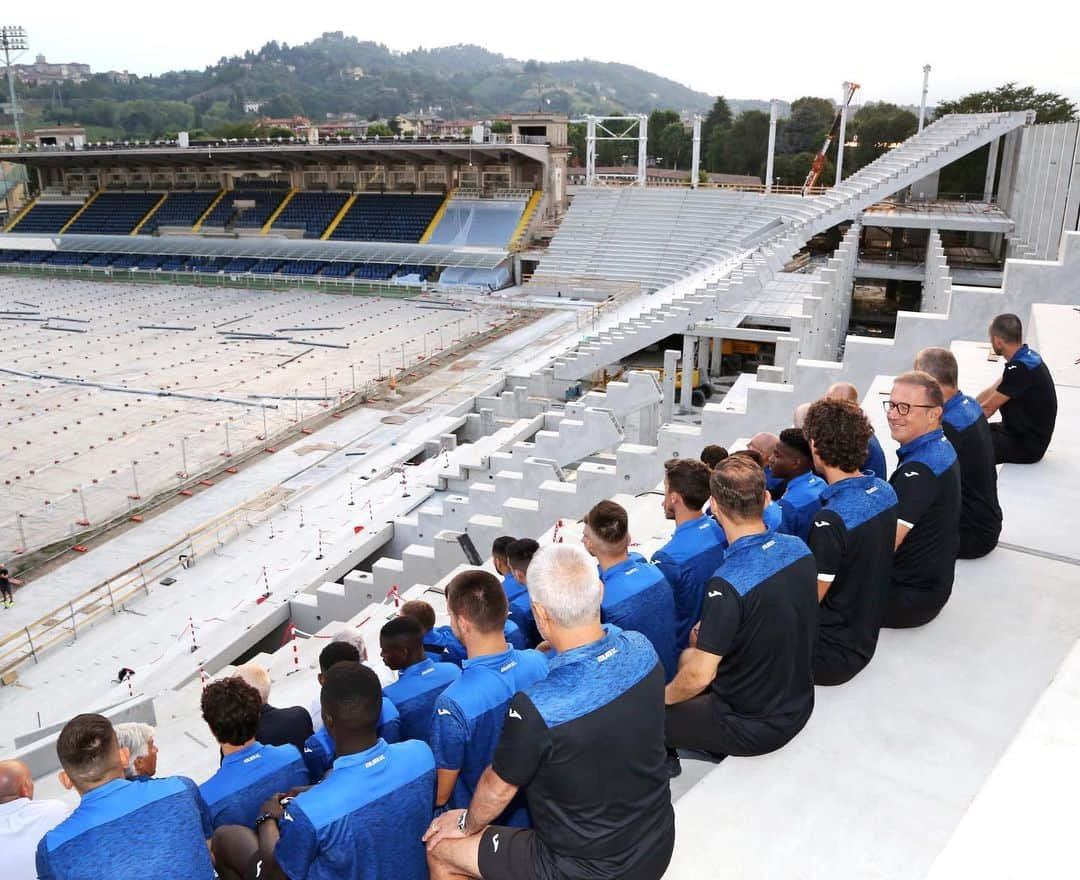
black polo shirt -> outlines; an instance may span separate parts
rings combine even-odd
[[[311,717],[307,709],[300,707],[277,708],[264,704],[261,709],[256,735],[257,740],[265,745],[278,746],[292,744],[303,754],[306,740],[313,735],[313,727]]]
[[[807,541],[815,557],[818,580],[831,583],[820,605],[818,653],[851,655],[850,664],[860,668],[873,657],[889,588],[897,519],[897,495],[889,484],[871,474],[842,480],[827,487],[822,494],[823,507],[815,514]]]
[[[1041,356],[1024,344],[1006,364],[997,390],[1010,398],[1001,408],[1002,425],[1012,442],[1012,449],[1017,460],[1035,462],[1042,458],[1051,440],[1056,421],[1057,399],[1052,377]]]
[[[930,604],[943,606],[951,594],[959,540],[959,523],[961,504],[960,472],[955,450],[939,428],[916,439],[898,449],[899,464],[889,481],[898,497],[898,522],[911,529],[893,557],[892,589],[920,592]]]
[[[645,636],[607,624],[603,640],[557,655],[549,662],[549,676],[513,696],[492,761],[492,769],[506,782],[525,788],[534,829],[565,876],[614,879],[674,840],[674,827],[664,741],[664,669]]]
[[[969,396],[958,393],[945,403],[942,424],[943,432],[954,448],[959,465],[961,481],[961,506],[960,523],[961,545],[984,548],[983,554],[995,546],[1002,527],[1003,517],[997,494],[997,472],[990,428],[978,402]]]
[[[720,566],[707,584],[697,644],[699,649],[722,657],[710,689],[738,715],[760,718],[809,712],[813,706],[812,658],[818,629],[818,609],[815,561],[802,539],[769,531],[740,538],[730,546]]]

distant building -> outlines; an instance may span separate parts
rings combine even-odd
[[[354,66],[343,69],[343,74],[348,77],[354,80],[359,80],[364,78],[364,69],[358,66]]]
[[[302,116],[296,116],[284,118],[276,118],[264,117],[259,120],[259,126],[265,128],[287,128],[299,135],[307,132],[311,125],[311,120]]]
[[[64,82],[81,83],[86,81],[91,75],[90,65],[79,63],[48,63],[44,55],[38,55],[33,64],[17,64],[12,66],[15,74],[22,82],[33,85],[60,83]]]
[[[103,74],[104,76],[114,83],[119,84],[128,85],[131,80],[131,74],[126,70],[124,71],[108,71]]]
[[[256,113],[260,112],[264,102],[254,101],[245,101],[243,107],[244,113]]]
[[[79,126],[62,126],[60,127],[34,129],[26,139],[30,143],[40,146],[62,147],[72,149],[82,149],[86,142],[86,129]]]

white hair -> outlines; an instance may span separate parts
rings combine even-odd
[[[793,415],[793,426],[801,430],[804,426],[807,414],[811,404],[810,402],[805,402],[798,405],[795,409]]]
[[[271,688],[271,679],[267,669],[259,664],[248,662],[236,668],[235,675],[249,685],[257,690],[263,703],[268,704]]]
[[[359,627],[351,626],[342,630],[335,635],[332,640],[334,642],[342,642],[350,644],[357,648],[361,661],[365,661],[368,656],[365,642],[363,634]]]
[[[142,722],[125,722],[114,725],[119,747],[128,749],[130,753],[129,765],[124,768],[125,778],[133,778],[138,775],[134,765],[137,758],[150,756],[150,744],[154,737],[156,731],[152,725]]]
[[[568,544],[551,544],[543,548],[534,555],[530,564],[528,589],[533,601],[542,606],[556,625],[564,627],[578,627],[599,618],[602,593],[596,562],[581,546]]]

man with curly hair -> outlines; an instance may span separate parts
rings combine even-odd
[[[202,716],[219,744],[223,758],[219,770],[200,786],[200,792],[209,807],[214,829],[226,825],[241,825],[253,828],[263,802],[273,793],[309,785],[309,775],[300,753],[294,745],[268,746],[255,740],[263,700],[257,690],[238,677],[232,677],[210,683],[202,692],[201,703]]]
[[[870,662],[875,650],[883,612],[888,597],[897,519],[897,497],[891,486],[871,473],[862,473],[868,440],[872,433],[870,422],[858,404],[836,398],[819,400],[810,406],[804,427],[817,472],[823,475],[828,485],[821,494],[822,507],[813,518],[807,541],[817,564],[817,580],[820,609],[818,640],[814,657],[814,680],[817,685],[838,685],[850,680]]]

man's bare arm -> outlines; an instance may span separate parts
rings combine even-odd
[[[701,693],[713,680],[722,657],[690,646],[683,653],[680,659],[679,669],[675,677],[665,688],[665,705],[671,705],[683,702]]]

